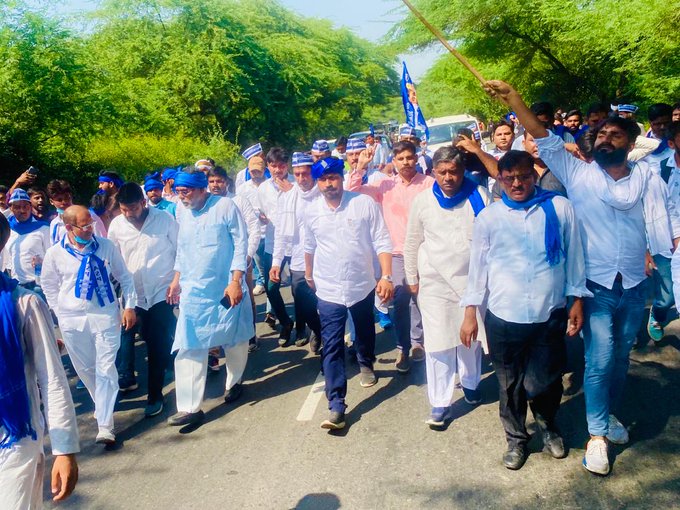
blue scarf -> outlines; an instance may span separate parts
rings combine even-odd
[[[251,180],[251,175],[249,170],[246,166],[245,173],[245,179],[244,179],[246,182],[250,180]],[[271,174],[268,168],[266,166],[264,173],[265,178],[271,178]]]
[[[81,252],[65,242],[68,236],[63,236],[61,243],[62,247],[70,254],[81,262],[76,281],[75,290],[75,298],[91,300],[95,293],[101,307],[106,305],[104,297],[108,298],[109,303],[113,303],[115,299],[111,287],[107,270],[104,261],[94,254],[100,246],[95,236],[93,236],[91,245],[89,246],[90,250],[86,253]]]
[[[28,220],[24,222],[20,222],[13,216],[8,219],[10,227],[13,231],[17,232],[17,234],[22,235],[28,234],[33,232],[44,226],[49,226],[49,224],[45,222],[36,219],[32,217]]]
[[[511,199],[503,191],[502,196],[503,203],[512,209],[527,209],[538,204],[543,210],[546,216],[545,237],[546,260],[550,266],[556,266],[560,261],[560,254],[564,254],[561,244],[560,225],[554,206],[551,199],[559,194],[536,187],[536,192],[533,197],[523,202],[517,202]]]
[[[432,190],[440,206],[445,209],[450,209],[458,205],[467,199],[469,200],[474,212],[475,218],[485,206],[485,205],[479,192],[476,183],[469,178],[465,177],[459,191],[451,197],[445,196],[437,182],[434,183]]]
[[[0,272],[0,421],[0,425],[5,431],[7,435],[0,443],[0,448],[6,449],[11,447],[26,436],[30,436],[33,440],[37,439],[36,431],[32,428],[30,405],[24,369],[24,354],[20,339],[19,324],[14,303],[12,299],[12,293],[18,283]]]

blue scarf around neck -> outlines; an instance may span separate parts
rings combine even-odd
[[[12,292],[19,283],[0,272],[0,420],[0,428],[4,429],[6,436],[0,439],[0,448],[8,449],[23,438],[29,436],[34,440],[38,437],[32,426],[29,397],[24,369],[24,355],[15,304],[12,298]]]
[[[527,209],[539,204],[546,216],[545,225],[545,240],[546,260],[550,266],[556,266],[560,261],[560,255],[564,253],[561,243],[560,226],[559,219],[555,210],[552,198],[559,194],[536,187],[534,197],[522,202],[517,202],[509,198],[505,192],[502,193],[502,200],[506,206],[512,209]]]
[[[113,303],[115,300],[105,263],[102,259],[95,255],[95,253],[100,245],[94,235],[91,244],[85,249],[89,249],[86,253],[78,251],[71,245],[66,243],[66,234],[62,239],[61,243],[63,248],[70,254],[81,262],[76,281],[75,290],[75,297],[82,299],[91,300],[95,294],[101,307],[106,305],[104,298],[108,298],[109,303]]]
[[[16,232],[20,235],[25,235],[33,232],[44,226],[49,226],[49,224],[45,222],[35,219],[33,216],[28,220],[24,222],[20,222],[13,216],[8,219],[9,223],[11,229]]]
[[[477,184],[469,178],[465,177],[459,191],[451,197],[445,196],[437,182],[433,183],[432,191],[440,206],[445,209],[450,209],[458,205],[467,199],[469,200],[474,212],[475,217],[484,209],[485,205],[477,188]]]

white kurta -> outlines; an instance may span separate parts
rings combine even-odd
[[[43,259],[47,249],[51,246],[49,234],[49,227],[46,225],[29,233],[20,235],[16,231],[12,230],[8,241],[3,251],[3,269],[9,269],[11,276],[16,279],[22,284],[30,283],[36,280],[35,270],[32,261],[35,256]]]
[[[404,250],[404,263],[407,282],[412,285],[419,283],[418,303],[422,317],[425,339],[425,347],[428,352],[444,351],[460,345],[460,330],[464,317],[464,308],[459,307],[467,285],[473,228],[475,214],[468,200],[451,209],[445,209],[440,206],[432,190],[428,189],[417,195],[411,205]],[[478,317],[479,329],[478,340],[486,347],[486,339],[482,320]],[[479,185],[478,190],[485,204],[489,204],[492,200],[487,190]]]
[[[11,510],[15,509],[40,508],[42,504],[42,492],[44,465],[43,442],[45,430],[49,430],[52,453],[56,455],[75,453],[79,451],[79,436],[73,403],[57,346],[50,314],[45,303],[32,292],[17,287],[13,294],[20,326],[21,340],[24,353],[24,365],[33,427],[38,436],[37,440],[26,437],[9,449],[0,449],[0,508]],[[4,437],[4,431],[0,426],[0,438]]]

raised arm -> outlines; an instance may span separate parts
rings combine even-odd
[[[509,106],[516,114],[517,118],[522,126],[535,138],[544,138],[548,136],[549,132],[544,125],[529,108],[525,103],[517,91],[512,88],[509,84],[499,80],[492,80],[485,83],[484,88],[489,95]]]

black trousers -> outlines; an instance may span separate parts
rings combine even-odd
[[[294,300],[294,305],[296,324],[296,330],[300,333],[304,332],[306,324],[316,334],[319,339],[321,338],[321,328],[320,321],[317,309],[318,305],[318,301],[314,292],[309,286],[304,277],[304,271],[295,271],[291,270],[292,286],[292,292]]]
[[[163,398],[162,391],[165,372],[171,365],[171,351],[176,325],[176,318],[173,312],[173,306],[162,301],[145,310],[138,307],[135,310],[137,315],[141,320],[141,334],[147,346],[148,368],[148,400],[150,404]]]
[[[565,308],[554,310],[548,321],[543,323],[527,324],[507,322],[497,317],[490,312],[486,314],[485,324],[491,359],[499,384],[499,413],[509,446],[526,445],[530,438],[526,428],[527,403],[529,404],[538,426],[550,430],[555,430],[555,417],[559,407],[563,390],[562,381],[562,373],[566,358],[566,347],[564,338],[567,324],[567,313]]]

